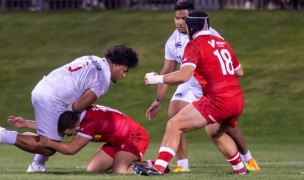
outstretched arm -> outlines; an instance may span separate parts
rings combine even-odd
[[[89,143],[90,139],[83,137],[79,135],[75,135],[72,140],[72,141],[65,142],[61,142],[53,141],[47,137],[41,136],[39,141],[38,144],[43,147],[47,147],[52,148],[61,153],[69,155],[73,155],[75,154],[85,146]]]
[[[147,85],[152,84],[163,84],[176,85],[181,84],[189,80],[193,74],[195,69],[195,67],[191,65],[183,65],[180,70],[167,74],[163,75],[159,75],[153,72],[145,74],[145,81]]]
[[[34,130],[36,130],[36,125],[34,120],[28,120],[21,117],[9,116],[8,120],[7,120],[9,124],[17,128],[28,128]]]

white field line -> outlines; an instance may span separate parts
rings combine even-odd
[[[287,166],[285,165],[296,166],[294,165],[299,166],[304,166],[304,161],[294,161],[278,162],[261,162],[257,161],[258,165],[283,165]],[[189,166],[202,166],[206,167],[215,166],[227,166],[227,164],[226,163],[216,164],[198,164],[196,163]]]

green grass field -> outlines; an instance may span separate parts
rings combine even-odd
[[[209,11],[212,27],[219,31],[232,45],[244,68],[245,76],[239,79],[245,94],[245,108],[238,124],[246,136],[248,146],[261,167],[261,171],[244,177],[225,175],[231,168],[215,147],[207,138],[203,130],[188,133],[187,137],[189,144],[189,158],[193,172],[186,174],[171,174],[161,178],[172,179],[285,179],[304,179],[304,147],[303,143],[304,133],[303,113],[304,105],[304,80],[303,76],[304,62],[303,54],[304,50],[304,26],[303,11]],[[138,12],[116,11],[101,11],[99,12],[52,12],[44,13],[16,12],[12,13],[0,12],[0,95],[0,126],[8,127],[6,120],[9,115],[16,115],[28,118],[33,118],[33,111],[30,99],[30,92],[38,81],[50,71],[82,55],[94,54],[102,57],[108,47],[121,43],[131,46],[138,50],[140,58],[140,64],[138,68],[130,71],[126,79],[117,84],[112,84],[107,95],[99,99],[97,103],[116,108],[131,116],[145,126],[150,135],[151,143],[144,159],[154,158],[157,153],[167,119],[166,114],[168,102],[164,103],[163,108],[157,120],[149,122],[145,120],[145,111],[154,99],[156,86],[145,86],[143,79],[145,73],[153,70],[159,73],[163,62],[163,48],[167,39],[174,29],[172,12]],[[92,143],[74,157],[57,154],[51,158],[47,165],[49,173],[45,174],[26,174],[25,172],[32,159],[33,155],[19,150],[15,147],[6,145],[0,145],[0,179],[130,179],[143,178],[135,175],[127,176],[122,176],[102,174],[86,174],[84,168],[87,162],[100,145]],[[171,87],[167,100],[171,98],[174,87]]]

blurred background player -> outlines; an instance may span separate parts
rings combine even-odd
[[[27,172],[46,172],[45,164],[50,156],[56,153],[54,149],[42,147],[38,145],[39,136],[44,136],[56,141],[60,141],[63,137],[57,131],[58,119],[60,114],[67,110],[78,112],[80,112],[84,110],[97,100],[97,98],[105,94],[108,90],[111,81],[115,83],[125,77],[129,69],[137,66],[138,62],[138,57],[136,52],[132,48],[121,45],[117,45],[107,50],[104,59],[96,56],[85,56],[78,58],[71,62],[59,68],[54,70],[42,79],[32,91],[32,102],[35,112],[36,128],[38,136],[32,135],[19,134],[15,131],[9,131],[0,127],[0,143],[4,143],[14,145],[27,152],[36,153],[33,162],[29,166]],[[20,117],[10,116],[9,119],[16,119]]]
[[[74,155],[89,143],[90,141],[95,142],[106,142],[93,156],[87,166],[87,172],[104,172],[109,170],[113,173],[122,174],[135,173],[130,167],[131,162],[137,161],[141,160],[149,144],[149,137],[145,129],[138,123],[130,117],[114,109],[108,107],[97,105],[92,105],[91,107],[81,113],[66,111],[61,114],[58,121],[58,131],[60,135],[74,136],[71,141],[61,142],[54,141],[44,136],[40,138],[39,145],[51,148],[61,153],[69,155]],[[35,127],[35,122],[31,120],[26,120],[22,118],[8,121],[10,124],[18,128],[30,128]]]
[[[177,66],[181,66],[181,59],[183,55],[185,46],[189,41],[185,21],[186,17],[189,13],[189,12],[194,10],[194,3],[189,0],[180,0],[176,2],[174,10],[175,12],[174,20],[176,28],[173,33],[169,38],[166,43],[165,50],[165,59],[163,67],[160,74],[167,74],[172,72],[176,70]],[[183,108],[193,101],[197,100],[203,96],[203,93],[199,84],[197,80],[192,76],[188,81],[178,86],[173,96],[169,105],[168,114],[168,118],[170,119],[174,116]],[[250,152],[247,148],[244,137],[242,133],[239,128],[235,128],[228,131],[227,134],[233,138],[237,145],[238,149],[241,154],[242,158],[246,165],[249,170],[259,170],[259,167],[255,161],[252,157]],[[179,147],[176,153],[177,165],[171,172],[190,172],[189,162],[187,156],[187,149],[186,138],[182,133],[180,142]],[[150,120],[156,117],[161,107],[161,104],[164,99],[168,89],[168,84],[158,84],[157,90],[156,97],[154,101],[148,109],[146,113],[146,117]],[[210,139],[214,140],[210,134],[212,130],[212,126],[206,126],[205,130]],[[210,32],[214,35],[222,38],[217,31],[210,27]]]
[[[153,175],[163,175],[172,158],[174,157],[180,143],[181,133],[199,129],[212,123],[212,130],[208,131],[213,138],[214,143],[231,165],[233,169],[233,173],[241,175],[249,173],[242,161],[236,145],[231,137],[226,134],[227,130],[236,127],[237,120],[243,110],[244,104],[244,97],[237,76],[243,76],[243,70],[229,43],[222,38],[213,35],[209,30],[209,20],[208,16],[205,12],[193,11],[188,14],[186,21],[187,28],[190,41],[186,46],[180,70],[164,75],[158,75],[154,72],[146,74],[145,78],[146,84],[165,84],[176,85],[181,84],[189,80],[193,75],[198,81],[204,93],[200,99],[189,104],[168,121],[166,129],[157,158],[152,168],[147,167],[134,163],[132,164],[132,168],[139,174],[148,176]]]

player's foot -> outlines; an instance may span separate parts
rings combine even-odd
[[[249,173],[249,172],[245,167],[239,170],[235,170],[227,174],[232,174],[241,175],[245,175]]]
[[[251,171],[259,171],[260,169],[260,168],[254,159],[250,159],[248,162],[244,163],[247,169]]]
[[[190,169],[185,168],[181,166],[174,166],[173,164],[174,170],[173,168],[172,172],[190,172]]]
[[[147,160],[145,161],[140,161],[136,162],[137,164],[152,168],[155,162],[155,160]],[[169,173],[170,173],[171,170],[170,169],[168,165],[164,171],[164,174]]]
[[[28,173],[39,172],[46,172],[47,171],[45,167],[41,165],[37,165],[33,166],[34,165],[30,164],[27,170]]]
[[[2,136],[2,132],[6,129],[0,126],[0,144],[3,143]]]
[[[158,176],[163,175],[159,173],[153,168],[148,167],[141,165],[138,164],[134,162],[131,165],[131,167],[136,173],[137,174],[145,176]]]

